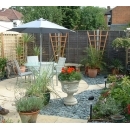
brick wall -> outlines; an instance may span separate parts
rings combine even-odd
[[[112,24],[126,24],[130,23],[130,6],[116,6],[116,7],[112,9]]]

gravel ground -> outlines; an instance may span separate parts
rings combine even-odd
[[[95,78],[91,78],[85,75],[82,76],[84,77],[82,77],[84,81],[86,81],[88,85],[102,84],[104,84],[104,75],[100,74],[101,75],[97,75]]]
[[[77,104],[72,106],[68,106],[64,105],[63,100],[59,99],[51,99],[48,105],[41,110],[40,113],[40,114],[45,115],[50,115],[64,117],[76,119],[85,119],[87,120],[90,114],[90,101],[87,99],[91,96],[94,96],[94,100],[92,101],[94,105],[96,103],[100,95],[100,91],[102,90],[88,90],[83,92],[82,92],[76,95],[73,96],[77,99],[78,103]]]
[[[41,110],[40,113],[40,114],[45,115],[52,115],[64,117],[78,119],[85,119],[87,120],[90,114],[90,101],[87,99],[91,96],[94,96],[93,105],[96,103],[100,95],[101,90],[89,90],[82,92],[79,94],[73,96],[77,99],[78,103],[77,104],[72,106],[68,106],[64,105],[63,100],[64,99],[51,99],[48,105]],[[96,76],[98,77],[95,78],[91,78],[85,75],[82,76],[82,79],[88,83],[88,85],[103,84],[104,82],[104,75],[100,75],[102,74]]]

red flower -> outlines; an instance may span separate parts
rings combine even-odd
[[[80,72],[76,72],[75,68],[71,67],[67,67],[69,68],[66,67],[64,68],[62,68],[62,70],[60,74],[58,75],[58,79],[61,81],[68,81],[81,80],[81,76]]]
[[[65,73],[66,72],[65,68],[62,68],[62,73]]]
[[[70,67],[67,69],[67,73],[70,74],[75,70],[74,68]]]

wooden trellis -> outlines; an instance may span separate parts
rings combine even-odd
[[[56,34],[50,34],[50,38],[52,46],[54,57],[56,62],[57,62],[59,57],[64,57],[65,46],[67,41],[67,38],[68,34],[67,33],[63,35],[64,34],[58,34],[54,33]]]
[[[108,35],[108,31],[105,31],[105,35],[104,32],[100,30],[98,30],[94,31],[96,30],[89,32],[87,31],[88,38],[89,40],[89,44],[95,48],[102,51],[102,55],[103,53],[105,48]]]
[[[16,59],[18,59],[16,52],[16,46],[19,44],[21,44],[23,48],[23,52],[20,58],[22,59],[20,60],[24,60],[25,59],[24,48],[24,44],[21,37],[22,37],[22,35],[18,33],[8,32],[4,32],[6,33],[0,33],[0,57],[5,57],[9,60]]]

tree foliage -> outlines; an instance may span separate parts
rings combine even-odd
[[[105,8],[101,8],[92,6],[84,6],[86,7],[82,7],[81,10],[81,16],[79,28],[81,30],[93,30],[101,28],[100,29],[107,27],[106,26],[105,24],[104,13],[106,9]]]
[[[43,18],[56,23],[60,25],[62,25],[62,13],[61,9],[58,9],[57,6],[14,6],[10,7],[13,8],[18,11],[22,13],[24,16],[23,20],[25,23],[28,22],[33,21],[40,18]]]
[[[80,22],[80,13],[81,9],[80,11],[80,6],[59,6],[61,7],[57,7],[62,10],[63,19],[62,20],[62,25],[67,28],[75,30],[78,29],[78,25]]]
[[[28,22],[41,18],[48,19],[48,20],[60,25],[61,25],[69,29],[76,30],[94,30],[99,28],[102,29],[106,27],[105,23],[104,14],[106,10],[106,8],[103,8],[91,6],[82,6],[84,7],[76,6],[14,6],[10,7],[13,8],[18,11],[22,13],[24,16],[23,20],[24,22]]]

